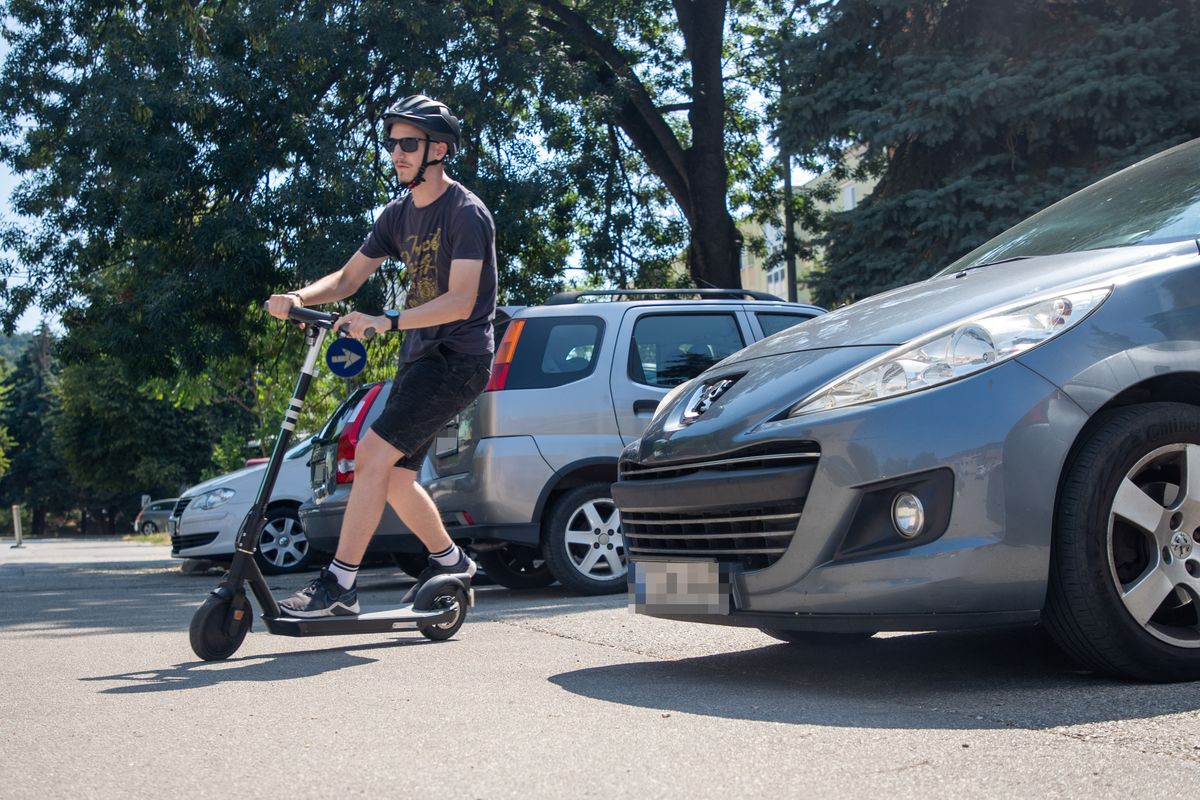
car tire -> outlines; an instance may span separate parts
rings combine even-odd
[[[514,544],[508,544],[497,549],[478,553],[475,559],[490,578],[500,585],[512,589],[527,589],[542,588],[553,584],[556,579],[541,551],[537,548],[529,547]]]
[[[394,564],[405,574],[415,579],[420,577],[421,573],[429,566],[429,561],[426,553],[392,552],[391,557]]]
[[[823,646],[852,643],[866,640],[874,635],[872,631],[849,632],[800,631],[795,630],[768,628],[758,628],[761,632],[782,642],[797,645]]]
[[[1200,679],[1200,517],[1200,409],[1180,403],[1154,403],[1116,409],[1098,416],[1067,467],[1057,503],[1048,590],[1043,622],[1056,643],[1079,663],[1094,670],[1121,678],[1165,682]]]
[[[268,509],[259,545],[255,553],[255,559],[263,573],[273,575],[294,573],[307,569],[312,561],[314,552],[302,527],[297,509],[289,506],[277,506]]]
[[[625,591],[627,567],[619,513],[611,496],[610,483],[594,482],[569,490],[555,501],[543,522],[542,547],[550,571],[564,587],[581,594],[592,595],[610,594]]]
[[[148,521],[141,524],[140,531],[141,534],[146,535],[154,534],[158,532],[158,527],[154,522]]]

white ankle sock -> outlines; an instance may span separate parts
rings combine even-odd
[[[341,587],[348,590],[354,586],[359,568],[359,565],[348,565],[335,559],[331,561],[328,568],[329,572],[334,575]]]
[[[461,548],[457,545],[453,544],[449,548],[439,553],[431,553],[431,558],[440,565],[449,567],[458,564],[462,554]]]

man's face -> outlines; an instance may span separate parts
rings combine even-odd
[[[386,136],[395,139],[410,137],[420,140],[416,152],[404,152],[402,148],[397,146],[392,149],[390,155],[399,180],[403,183],[408,183],[414,180],[422,162],[422,158],[425,152],[425,139],[427,135],[424,131],[412,125],[400,122],[396,122],[391,125]],[[447,148],[446,144],[442,142],[430,141],[429,146],[429,160],[436,160],[443,157]]]

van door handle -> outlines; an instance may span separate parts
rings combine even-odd
[[[644,414],[652,415],[658,405],[658,400],[635,400],[633,404],[633,410],[636,416]]]

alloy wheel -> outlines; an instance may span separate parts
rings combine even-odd
[[[1108,566],[1121,601],[1129,615],[1151,635],[1176,647],[1200,648],[1200,444],[1180,443],[1160,447],[1143,456],[1127,473],[1119,485],[1109,514],[1107,544]]]
[[[302,527],[298,521],[289,517],[282,516],[268,520],[262,532],[259,549],[262,558],[271,566],[282,569],[290,568],[303,560],[308,552],[309,544]]]
[[[626,572],[624,540],[621,531],[620,513],[611,498],[596,498],[583,503],[570,515],[565,533],[565,542],[568,555],[576,571],[594,580],[611,580],[623,576]]]

